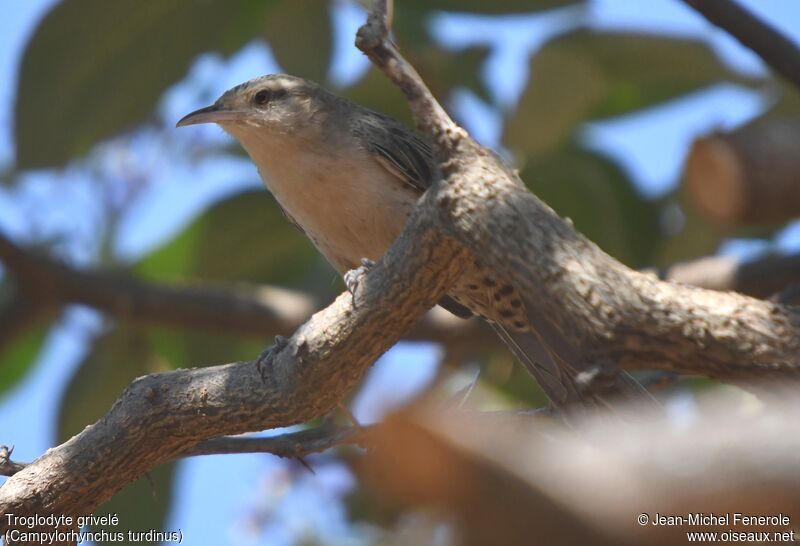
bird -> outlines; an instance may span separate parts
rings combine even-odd
[[[339,274],[344,275],[380,259],[400,233],[420,197],[435,182],[438,172],[429,141],[407,126],[387,116],[347,100],[306,79],[285,74],[269,74],[249,80],[226,91],[211,105],[191,112],[177,122],[177,127],[214,122],[239,142],[257,167],[260,176],[288,219],[300,229]],[[579,372],[547,350],[541,336],[529,325],[527,303],[510,282],[500,278],[479,259],[475,259],[438,304],[463,319],[476,314],[486,320],[539,384],[555,408],[598,406],[598,396],[587,390]],[[650,395],[639,383],[622,370],[613,380],[615,390],[635,399]]]

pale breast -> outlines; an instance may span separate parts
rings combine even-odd
[[[249,153],[258,165],[264,183],[287,213],[297,222],[328,261],[341,273],[358,266],[362,257],[378,260],[398,236],[418,198],[417,194],[388,172],[367,153],[356,149],[345,154],[325,155],[317,151],[309,152],[298,146],[287,147],[282,141],[267,147],[258,147],[265,152]]]

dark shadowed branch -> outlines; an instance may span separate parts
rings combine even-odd
[[[0,232],[0,260],[14,279],[17,292],[14,300],[0,311],[0,352],[36,323],[37,319],[68,304],[88,305],[122,322],[225,333],[263,338],[292,332],[323,303],[301,292],[275,286],[240,284],[234,285],[203,282],[175,285],[144,281],[124,272],[83,270],[75,268],[16,244]],[[433,341],[448,345],[457,344],[475,349],[496,341],[491,331],[477,320],[462,321],[437,308],[407,334],[406,339]]]
[[[768,298],[780,293],[787,288],[800,283],[800,254],[767,254],[751,260],[745,260],[731,256],[712,256],[692,261],[678,263],[663,269],[658,273],[661,279],[718,291],[733,291],[758,298]]]
[[[733,0],[682,0],[688,5],[701,14],[712,23],[728,32],[743,44],[761,57],[774,71],[793,84],[800,92],[800,48],[785,36]]]

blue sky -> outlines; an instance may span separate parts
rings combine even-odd
[[[286,466],[270,456],[200,457],[180,465],[177,479],[181,500],[172,512],[168,529],[182,527],[189,544],[227,544],[245,537],[250,543],[290,544],[293,537],[306,532],[322,534],[336,544],[359,544],[369,538],[369,530],[346,528],[338,499],[351,480],[344,469],[331,464],[322,465],[316,476],[302,475],[293,488],[287,486]],[[145,158],[156,177],[125,212],[112,249],[121,260],[134,260],[177,232],[208,205],[223,196],[257,185],[255,169],[245,159],[215,156],[173,161],[163,153],[165,137],[170,147],[227,140],[215,127],[198,127],[181,134],[154,137],[147,130],[125,144],[135,147],[135,159]],[[583,137],[588,146],[620,160],[644,195],[659,196],[673,188],[692,135],[720,127],[735,127],[760,113],[770,98],[733,84],[721,84],[636,115],[587,125]],[[55,417],[64,385],[85,352],[86,342],[103,324],[94,312],[76,307],[69,310],[60,326],[53,330],[35,367],[15,391],[0,399],[0,443],[15,443],[17,458],[30,461],[53,444],[55,433]],[[33,173],[12,189],[0,186],[0,229],[22,241],[53,234],[69,235],[60,250],[74,263],[90,263],[97,246],[97,225],[103,218],[94,201],[94,184],[79,167],[70,167],[56,179],[51,172]],[[566,25],[573,13],[561,10],[543,15],[493,18],[443,14],[431,21],[431,30],[446,46],[457,49],[476,43],[492,45],[492,53],[483,70],[501,109],[512,108],[528,77],[528,55]],[[677,0],[648,0],[646,9],[628,0],[595,0],[589,4],[589,23],[596,28],[670,33],[707,40],[730,66],[749,74],[764,70],[759,60],[724,33],[712,27]],[[166,126],[208,101],[199,88],[217,93],[254,76],[279,69],[265,44],[252,44],[226,61],[213,54],[198,58],[184,80],[165,93],[158,110]],[[430,346],[407,344],[388,353],[374,369],[353,405],[360,420],[374,420],[432,379],[438,356]],[[0,166],[13,158],[11,123],[18,61],[26,40],[51,0],[4,0],[4,18],[0,26]],[[366,61],[352,45],[352,37],[363,16],[360,8],[344,1],[336,12],[334,79],[342,84],[355,80],[366,68]],[[478,139],[490,146],[498,145],[502,127],[500,113],[465,90],[450,104]],[[800,4],[794,0],[750,0],[744,3],[800,42]],[[781,249],[797,249],[800,227],[794,225],[776,239]],[[748,254],[766,243],[729,242],[724,251]],[[274,521],[265,527],[254,525],[257,514],[274,510]]]

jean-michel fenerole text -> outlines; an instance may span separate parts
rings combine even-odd
[[[651,519],[650,524],[656,526],[712,526],[716,525],[725,526],[780,526],[784,527],[790,525],[790,517],[781,513],[776,515],[751,515],[740,513],[729,513],[719,514],[702,513],[678,514],[663,514],[657,513]]]

